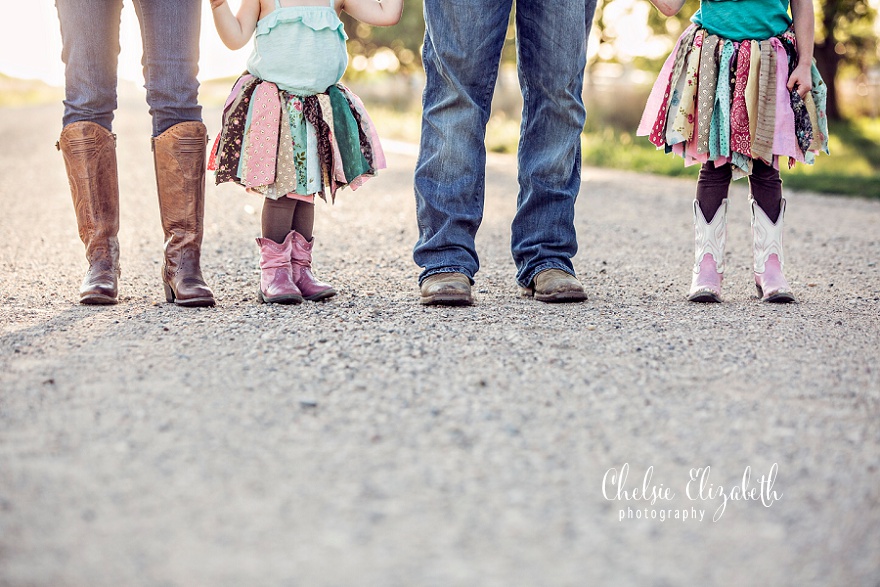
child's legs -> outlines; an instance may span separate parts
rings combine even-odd
[[[727,197],[732,176],[731,164],[725,164],[718,167],[712,162],[702,164],[697,184],[696,199],[705,218],[710,224],[723,200]]]
[[[276,199],[264,198],[261,220],[262,236],[272,240],[277,243],[282,243],[290,232],[294,215],[299,201],[286,197]]]
[[[308,241],[312,239],[313,234],[315,205],[311,202],[299,201],[296,207],[290,226],[290,230],[294,230],[300,234]]]
[[[282,243],[291,230],[298,232],[307,240],[311,240],[313,235],[314,219],[314,203],[288,197],[282,197],[275,200],[265,197],[262,211],[261,224],[263,238],[269,238],[278,243]]]
[[[753,163],[753,170],[749,178],[752,197],[772,222],[776,222],[780,213],[782,196],[782,182],[778,171],[774,167],[756,159]]]

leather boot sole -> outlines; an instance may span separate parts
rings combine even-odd
[[[310,296],[304,296],[303,299],[309,301],[320,301],[337,295],[337,292],[333,289],[329,289],[317,293]]]
[[[721,298],[716,294],[712,292],[705,291],[701,291],[688,296],[687,300],[691,302],[702,303],[721,303]]]
[[[585,292],[572,291],[568,292],[536,293],[533,288],[520,288],[520,294],[524,297],[532,297],[537,301],[545,303],[576,303],[585,301],[589,298]]]
[[[543,294],[535,293],[534,298],[538,301],[546,303],[573,303],[582,302],[587,300],[587,296],[585,292],[555,292],[557,293]]]
[[[439,294],[423,295],[420,298],[420,303],[424,305],[466,306],[473,305],[473,300],[472,296],[462,293],[437,293]]]
[[[81,295],[80,304],[91,305],[113,305],[118,303],[117,298],[105,294],[95,293]]]
[[[287,294],[273,297],[267,296],[260,290],[258,290],[258,301],[261,303],[270,303],[291,305],[303,303],[303,297],[293,294]]]
[[[213,297],[205,297],[191,298],[182,300],[177,298],[175,293],[171,287],[164,283],[163,285],[167,302],[183,307],[208,307],[213,306],[217,303]]]
[[[764,298],[762,288],[756,284],[758,296],[763,302],[770,303],[797,303],[797,301],[793,294],[789,292],[779,292],[772,294],[766,298]]]

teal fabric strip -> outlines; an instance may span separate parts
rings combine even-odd
[[[370,166],[361,152],[359,134],[357,122],[351,112],[351,107],[342,92],[335,86],[331,86],[327,92],[330,97],[333,115],[333,126],[336,142],[339,149],[347,182],[352,180],[370,171]]]
[[[294,161],[296,172],[296,193],[300,195],[309,195],[307,188],[307,147],[308,143],[306,126],[302,110],[302,102],[299,98],[293,97],[287,103],[289,116],[294,155]]]
[[[709,159],[714,160],[722,156],[726,157],[730,155],[730,139],[729,135],[730,129],[729,119],[730,115],[730,65],[734,50],[733,42],[724,39],[720,59],[719,69],[716,87],[716,96],[710,129],[709,148]]]

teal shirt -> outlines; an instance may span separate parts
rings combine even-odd
[[[729,40],[739,41],[747,39],[764,40],[784,33],[793,24],[789,12],[789,0],[701,0],[701,7],[690,20],[705,29],[710,33]]]
[[[254,49],[247,63],[248,72],[260,79],[274,83],[281,89],[297,95],[307,96],[322,93],[341,79],[348,62],[346,43],[347,37],[342,24],[330,1],[329,6],[301,6],[281,7],[280,2],[276,0],[276,9],[257,22],[254,40]]]

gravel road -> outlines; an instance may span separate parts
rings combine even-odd
[[[880,202],[789,192],[786,271],[801,303],[779,306],[760,304],[751,281],[747,189],[741,181],[732,189],[726,304],[696,305],[685,302],[691,258],[690,181],[587,168],[576,214],[581,250],[574,263],[591,297],[585,304],[552,306],[517,297],[508,245],[516,191],[515,160],[501,155],[489,160],[486,218],[477,243],[483,263],[471,308],[421,308],[410,250],[415,240],[412,147],[388,143],[391,168],[363,188],[317,208],[316,272],[342,292],[330,302],[288,307],[256,304],[259,201],[233,186],[208,187],[203,269],[218,298],[217,308],[182,309],[164,303],[160,279],[161,239],[145,105],[123,103],[118,116],[121,198],[121,304],[111,307],[80,306],[76,295],[85,267],[60,154],[55,151],[61,106],[0,109],[0,586],[465,586],[880,585]],[[217,132],[219,112],[205,110],[211,136]]]

